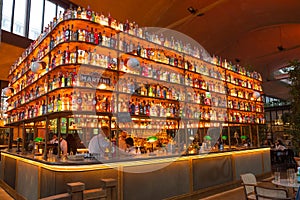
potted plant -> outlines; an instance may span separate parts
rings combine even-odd
[[[290,123],[291,128],[290,131],[289,131],[292,137],[292,145],[294,149],[295,155],[299,155],[300,149],[300,88],[300,62],[297,60],[295,60],[290,62],[290,66],[293,66],[293,69],[289,71],[289,79],[291,83],[290,85],[291,103],[291,108]]]

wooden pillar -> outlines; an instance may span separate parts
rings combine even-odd
[[[43,155],[44,160],[47,160],[47,143],[49,140],[49,120],[47,116],[45,120],[46,121],[45,126],[46,126],[45,129],[45,137],[44,152],[44,157]]]
[[[253,142],[252,133],[252,128],[250,124],[249,126],[250,140],[251,146],[253,146]]]
[[[109,143],[109,150],[108,157],[111,158],[112,156],[112,144],[111,139],[112,141],[111,134],[111,128],[112,120],[112,116],[109,116],[109,122],[108,129],[109,137],[108,135]]]
[[[243,127],[244,126],[240,125],[240,134],[242,137],[243,133]]]
[[[106,189],[107,199],[108,200],[117,200],[117,193],[116,189],[117,181],[114,179],[109,178],[105,179],[101,179],[101,186],[105,191]]]
[[[35,139],[38,135],[38,130],[36,126],[36,122],[34,123],[33,132],[33,151],[32,149],[33,156],[36,152],[35,151],[35,147],[36,143],[35,145]]]
[[[9,128],[9,132],[8,145],[8,150],[10,151],[12,148],[13,138],[14,132],[14,128]]]
[[[25,124],[23,121],[23,123],[22,126],[23,124],[22,129],[22,147],[21,151],[24,155],[25,151],[25,146],[26,132]]]
[[[257,123],[256,127],[257,137],[257,146],[260,147],[260,143],[259,132],[259,126]]]
[[[57,120],[57,126],[58,140],[58,145],[57,150],[58,148],[57,153],[58,151],[57,155],[57,159],[58,158],[62,157],[60,155],[61,150],[60,145],[61,130],[61,117],[58,117]]]
[[[83,192],[85,189],[85,184],[81,182],[77,182],[73,183],[67,183],[68,193],[69,193],[71,197],[70,199],[73,200],[83,200]]]
[[[227,127],[228,135],[228,141],[229,149],[231,149],[231,141],[230,128],[229,123],[228,125],[228,129]]]

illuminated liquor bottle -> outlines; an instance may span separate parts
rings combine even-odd
[[[88,4],[86,11],[86,19],[88,20],[92,20],[92,10],[91,10],[89,5]]]
[[[81,17],[81,11],[82,13],[80,5],[77,9],[77,15],[76,15],[79,20]]]
[[[64,41],[70,41],[71,39],[71,33],[70,26],[68,23],[68,26],[65,31],[64,34]]]
[[[85,110],[92,111],[93,109],[93,98],[91,93],[85,95],[86,105]]]
[[[53,112],[53,102],[51,97],[49,97],[48,101],[47,110],[48,114],[49,113]]]
[[[89,31],[89,42],[94,43],[95,43],[95,34],[92,26],[90,33]]]
[[[65,51],[64,50],[64,54],[65,62],[63,62],[67,64],[70,63],[70,52],[69,47],[68,45]]]
[[[76,111],[77,109],[78,104],[77,103],[77,95],[75,90],[73,94],[72,92],[70,95],[71,101],[71,105],[70,106],[72,111]]]
[[[92,111],[96,111],[97,103],[97,96],[93,94],[92,99]]]
[[[89,31],[89,27],[88,25],[84,31],[85,35],[85,42],[90,42],[90,35],[91,35]]]
[[[99,43],[99,34],[97,30],[97,29],[96,27],[94,34],[93,39],[94,37],[94,44],[98,45]]]
[[[83,99],[81,93],[80,91],[76,101],[77,105],[77,110],[81,111],[82,109],[83,103]]]
[[[55,44],[55,42],[53,37],[51,34],[50,38],[49,49],[52,50],[54,48]]]
[[[63,106],[64,104],[64,109],[62,110],[70,110],[71,106],[70,105],[72,101],[72,96],[70,94],[66,94],[63,103],[64,101]]]
[[[99,32],[98,35],[98,43],[96,44],[100,45],[104,45],[102,44],[103,42],[103,37],[101,32]]]
[[[81,19],[86,19],[86,12],[85,8],[82,8],[81,15]]]
[[[62,112],[62,101],[60,97],[60,95],[59,93],[56,101],[56,111],[60,112],[61,110]]]

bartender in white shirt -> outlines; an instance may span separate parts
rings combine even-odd
[[[60,138],[60,148],[63,156],[67,156],[67,152],[68,146],[67,145],[67,141],[61,137]]]

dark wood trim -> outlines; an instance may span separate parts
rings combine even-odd
[[[58,15],[58,7],[59,5],[58,4],[54,4],[56,5],[55,15],[58,19],[59,18]]]
[[[2,13],[3,5],[3,1],[1,0],[0,3],[0,23],[1,21],[0,26],[0,38],[1,36],[2,22]]]
[[[59,6],[60,6],[66,9],[69,8],[70,4],[73,4],[68,0],[48,0],[51,2],[58,5]]]
[[[43,0],[43,5],[42,18],[41,31],[42,34],[44,27],[44,23],[45,9],[45,0]]]
[[[31,40],[22,36],[17,35],[4,30],[2,30],[1,38],[1,42],[3,42],[9,44],[26,49],[33,41],[34,40]]]
[[[10,32],[13,32],[14,16],[15,6],[15,0],[13,0],[12,11],[11,21],[11,25]]]
[[[29,29],[30,17],[31,4],[31,0],[27,0],[27,5],[26,3],[27,8],[26,8],[25,27],[25,37],[28,37],[29,33]]]

